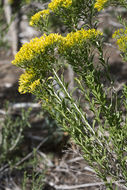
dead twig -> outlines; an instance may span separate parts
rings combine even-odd
[[[43,158],[44,158],[45,162],[46,162],[47,166],[51,167],[55,166],[54,165],[49,158],[48,160],[48,157],[46,156],[47,155],[42,152],[38,150],[37,149],[37,153]]]
[[[67,185],[53,185],[52,183],[49,185],[53,186],[56,190],[71,190],[80,188],[91,187],[92,187],[104,185],[106,184],[103,182],[97,182],[95,183],[91,183],[76,185],[69,185],[71,186]],[[123,186],[122,187],[126,190],[127,190],[127,186],[126,188],[125,186],[121,184],[120,183],[125,181],[115,181],[117,182],[113,182],[113,184],[117,184],[116,185],[121,187],[121,185]]]
[[[67,162],[67,163],[71,163],[83,160],[85,159],[82,157],[77,157],[72,159],[68,161]]]

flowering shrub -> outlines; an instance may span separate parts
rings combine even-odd
[[[118,5],[126,8],[127,4],[125,0],[88,0],[90,1],[82,0],[52,0],[47,9],[43,10],[31,17],[30,25],[37,27],[46,27],[48,22],[49,15],[52,14],[59,16],[70,32],[65,36],[48,32],[49,34],[44,33],[42,37],[33,39],[28,43],[24,44],[16,55],[13,64],[25,69],[25,73],[21,75],[19,82],[19,92],[23,93],[30,92],[34,94],[41,100],[42,106],[45,109],[56,119],[57,123],[61,125],[65,131],[67,131],[74,140],[81,148],[83,153],[83,157],[96,172],[99,177],[103,180],[109,189],[113,189],[112,182],[114,182],[127,184],[127,120],[125,114],[127,110],[127,86],[124,86],[121,97],[117,95],[117,91],[114,90],[114,84],[109,73],[108,61],[104,59],[103,52],[103,33],[96,29],[97,12],[110,5]],[[74,93],[68,90],[68,84],[64,82],[64,77],[58,75],[58,72],[62,67],[64,63],[70,64],[77,75],[75,79],[77,87],[84,100],[84,105],[81,104],[80,98],[74,99],[72,94]],[[113,38],[115,38],[120,50],[124,53],[123,56],[126,61],[127,59],[127,34],[126,28],[117,31],[113,34]],[[92,114],[92,118],[89,121],[85,104]],[[95,57],[98,53],[98,63],[95,64]],[[60,88],[55,88],[57,84]],[[109,86],[105,85],[106,81]],[[83,25],[79,24],[83,21]]]

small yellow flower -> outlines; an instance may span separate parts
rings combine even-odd
[[[96,38],[97,36],[102,35],[102,32],[98,31],[94,29],[88,30],[80,29],[82,30],[75,31],[77,32],[72,32],[68,34],[67,35],[61,42],[61,49],[62,47],[61,51],[62,51],[66,50],[70,48],[78,45],[79,46],[88,41],[88,40],[92,40]]]
[[[31,92],[35,91],[36,87],[40,85],[40,79],[38,79],[36,80],[30,84],[29,89],[30,87],[30,92]]]
[[[35,91],[36,87],[40,85],[40,79],[35,79],[35,74],[32,72],[26,72],[22,74],[19,79],[19,89],[18,89],[20,93],[24,94],[24,93],[28,92],[31,93]]]
[[[54,56],[53,52],[55,51],[55,46],[61,41],[63,37],[61,35],[52,33],[49,35],[44,34],[42,37],[38,38],[37,37],[33,39],[28,43],[26,43],[20,48],[19,52],[15,55],[15,59],[12,62],[12,64],[19,66],[26,69],[26,67],[33,67],[36,65],[37,68],[39,69],[39,68],[44,71],[48,70],[48,63],[51,62],[52,57]]]
[[[42,37],[38,38],[37,37],[33,39],[28,43],[26,43],[22,46],[20,50],[15,56],[15,60],[11,62],[13,63],[13,64],[24,68],[36,65],[36,67],[40,65],[42,70],[47,70],[47,63],[50,62],[50,61],[54,55],[52,53],[56,50],[53,48],[57,47],[59,50],[63,51],[74,46],[80,45],[89,40],[92,40],[96,38],[98,36],[103,34],[101,32],[94,29],[88,30],[81,29],[80,31],[68,33],[66,37],[62,37],[61,35],[52,33],[49,35],[44,34]]]
[[[112,37],[115,38],[120,37],[118,36],[124,35],[122,34],[126,31],[123,29],[119,29],[115,31]]]
[[[40,11],[31,17],[30,24],[29,22],[30,26],[38,25],[42,23],[39,22],[43,22],[43,18],[45,20],[50,13],[50,10],[49,9],[45,9],[41,11]]]
[[[69,8],[72,4],[72,0],[52,0],[50,4],[49,2],[48,8],[51,10],[53,11],[51,12],[56,12],[60,6],[62,9],[62,7],[65,8]]]
[[[48,102],[48,99],[46,99],[46,102]]]
[[[42,11],[42,15],[43,19],[48,18],[46,17],[50,14],[50,10],[49,9],[45,9]]]
[[[99,11],[103,9],[106,2],[108,2],[108,0],[96,0],[96,2],[94,6],[94,8],[95,8]]]
[[[121,51],[125,53],[126,51],[127,53],[127,28],[125,29],[118,29],[117,31],[113,32],[115,33],[111,36],[116,39],[116,42],[120,50]]]
[[[60,36],[62,35],[52,33],[49,35],[44,34],[42,37],[38,38],[37,37],[31,40],[30,42],[23,45],[18,53],[16,54],[15,59],[12,63],[27,70],[27,72],[26,72],[20,76],[19,82],[20,86],[19,87],[19,91],[20,93],[33,92],[40,83],[40,80],[36,77],[41,74],[43,79],[44,78],[45,78],[50,70],[52,70],[52,65],[51,65],[54,61],[56,54],[57,50],[58,51],[59,55],[63,55],[64,52],[71,51],[71,49],[75,48],[87,48],[87,43],[91,42],[92,40],[96,40],[96,38],[102,34],[101,32],[94,29],[92,29],[86,30],[82,29],[68,34],[64,37]]]

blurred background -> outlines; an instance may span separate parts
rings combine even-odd
[[[97,177],[95,173],[82,158],[82,154],[78,146],[74,144],[67,133],[62,131],[61,127],[54,121],[48,113],[42,110],[41,106],[33,95],[29,94],[21,95],[18,91],[18,78],[24,72],[10,63],[13,60],[16,53],[24,43],[28,42],[32,38],[41,36],[42,32],[36,30],[29,25],[30,17],[40,10],[45,9],[50,1],[46,0],[0,0],[0,190],[25,190],[29,189],[36,190],[40,189],[44,190],[85,189],[94,190],[105,189],[104,185]],[[115,8],[109,7],[98,14],[98,21],[99,19],[98,29],[104,32],[104,53],[106,58],[109,57],[111,73],[115,81],[117,91],[120,93],[123,85],[127,80],[127,63],[122,62],[119,51],[112,37],[112,33],[117,29],[122,27],[117,20],[117,15],[122,14],[126,19],[127,13],[123,8]],[[50,19],[50,32],[66,33],[66,27],[59,21],[57,17],[52,16]],[[73,80],[74,74],[71,68],[67,67],[65,75],[65,80],[71,82],[71,88],[74,87]]]

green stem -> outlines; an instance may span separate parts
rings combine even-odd
[[[91,126],[90,126],[88,122],[77,106],[73,101],[73,104],[75,108],[80,115],[84,121],[87,127],[91,130],[94,135],[95,135],[95,133]],[[53,69],[54,74],[56,78],[62,87],[67,97],[71,100],[72,99],[70,95],[66,89],[62,82],[58,76],[55,70]]]

